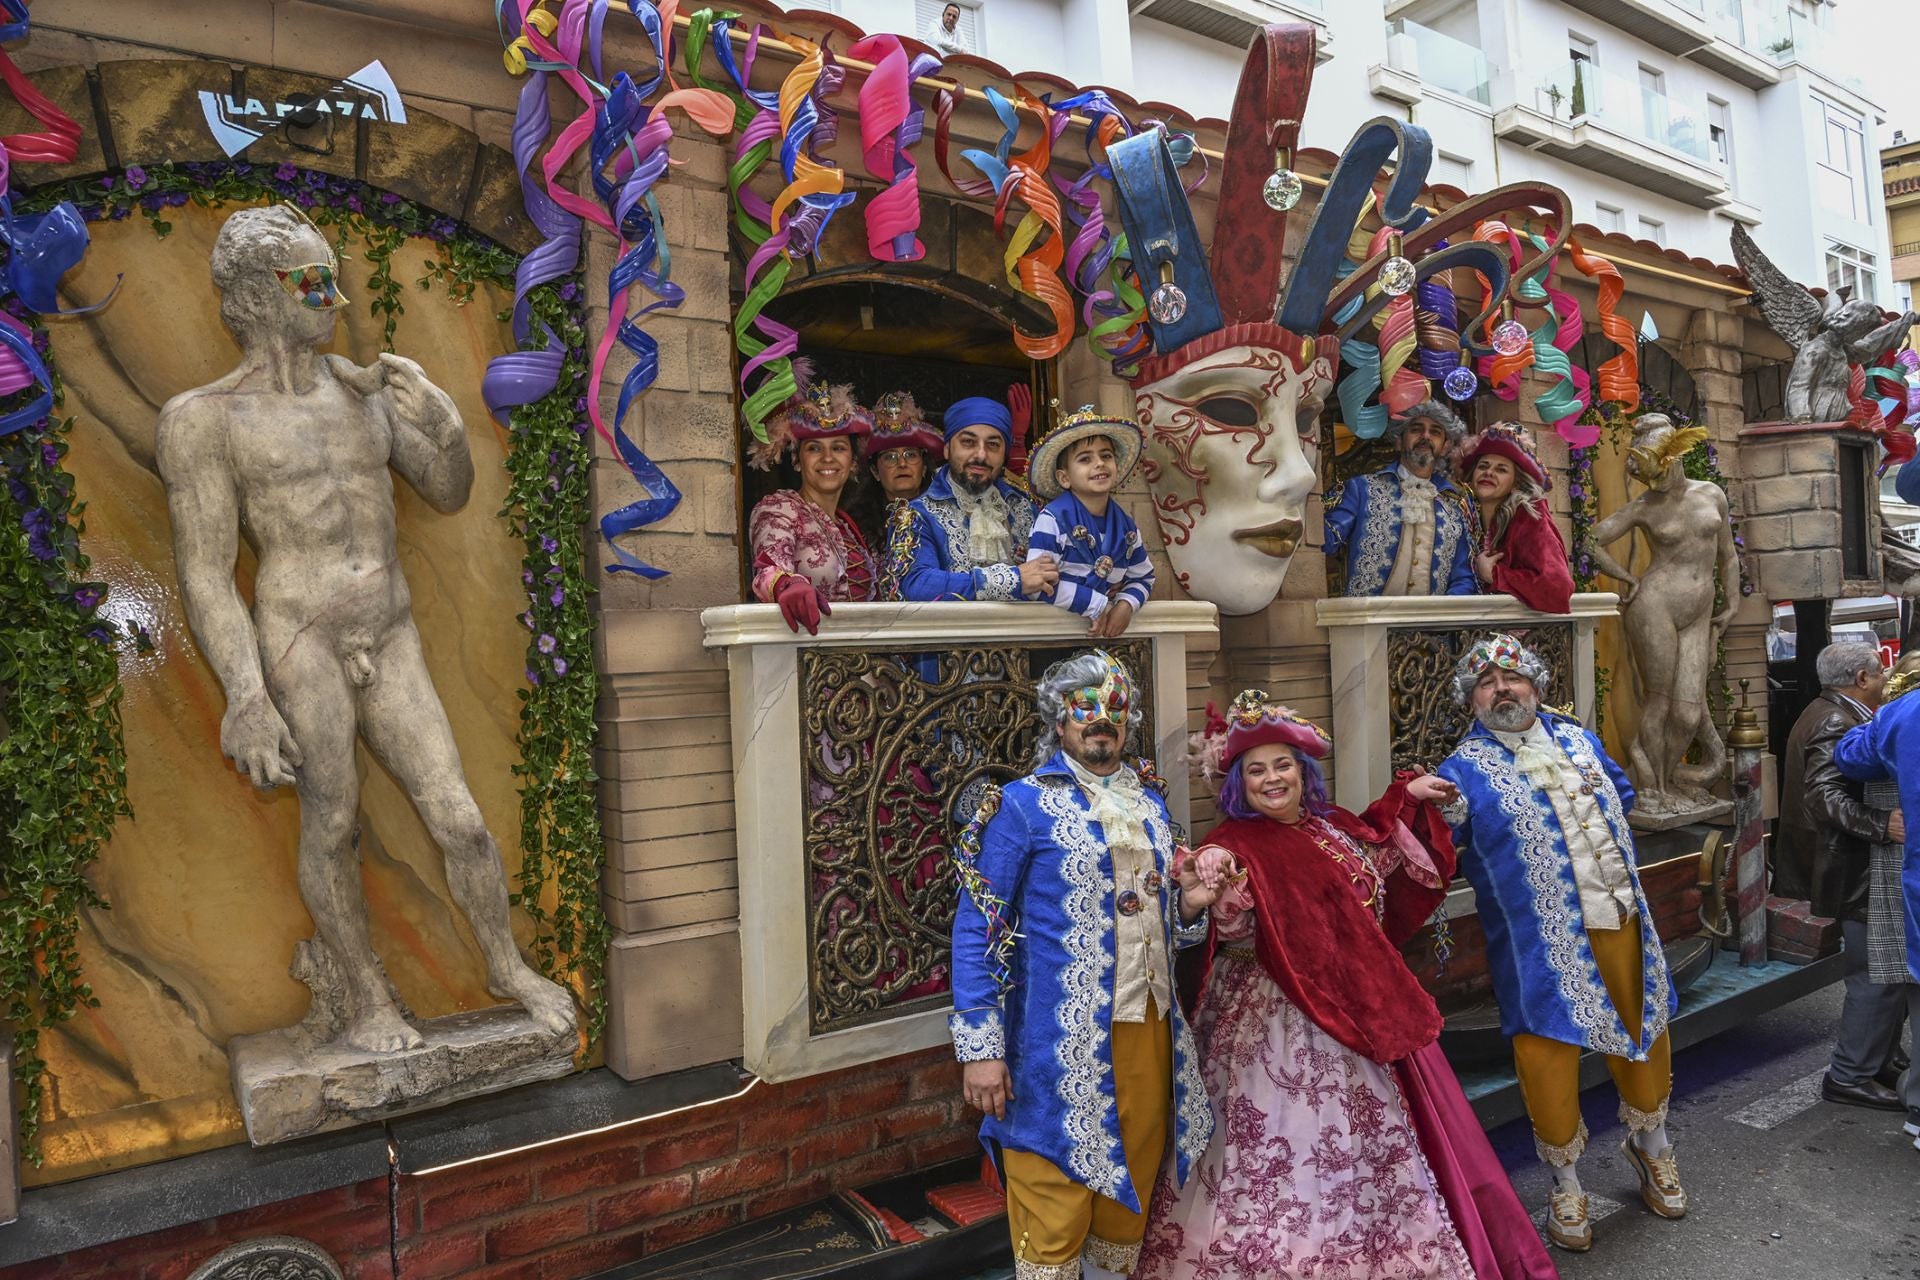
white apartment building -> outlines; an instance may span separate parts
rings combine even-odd
[[[1877,161],[1884,117],[1849,66],[1873,34],[1847,39],[1854,10],[1827,0],[962,0],[961,30],[973,50],[1013,71],[1038,70],[1180,106],[1200,116],[1226,116],[1245,48],[1258,25],[1305,20],[1321,30],[1321,54],[1302,144],[1337,151],[1361,121],[1385,113],[1420,123],[1436,138],[1433,181],[1475,191],[1524,178],[1552,182],[1570,193],[1576,219],[1716,262],[1730,262],[1729,230],[1740,221],[1782,268],[1806,282],[1847,286],[1892,307],[1889,236]],[[939,0],[814,0],[870,30],[924,30],[943,7]]]

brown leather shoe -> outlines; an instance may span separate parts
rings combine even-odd
[[[1621,1150],[1639,1176],[1642,1201],[1656,1214],[1669,1219],[1678,1219],[1685,1215],[1688,1204],[1687,1195],[1680,1183],[1671,1145],[1655,1156],[1643,1152],[1630,1135],[1622,1144]]]
[[[1556,1188],[1550,1192],[1546,1224],[1546,1230],[1549,1241],[1561,1249],[1573,1252],[1585,1252],[1591,1249],[1593,1237],[1589,1213],[1589,1198],[1586,1194],[1563,1191]]]
[[[1824,1101],[1876,1110],[1901,1111],[1905,1109],[1900,1096],[1891,1088],[1871,1079],[1852,1085],[1839,1083],[1828,1074],[1822,1077],[1821,1096]]]

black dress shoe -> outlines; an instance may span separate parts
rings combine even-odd
[[[1890,1090],[1898,1089],[1900,1077],[1907,1068],[1907,1064],[1890,1062],[1873,1077],[1876,1083]]]
[[[1821,1098],[1829,1102],[1878,1110],[1902,1111],[1906,1109],[1900,1098],[1892,1089],[1871,1080],[1855,1085],[1846,1085],[1836,1082],[1830,1074],[1823,1077],[1821,1088]]]

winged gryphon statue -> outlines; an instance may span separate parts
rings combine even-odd
[[[1920,315],[1912,311],[1882,325],[1880,308],[1868,299],[1852,299],[1848,288],[1828,293],[1824,303],[1781,271],[1761,250],[1743,226],[1735,224],[1730,239],[1735,259],[1747,274],[1763,319],[1795,352],[1785,391],[1785,412],[1790,421],[1844,422],[1852,409],[1848,397],[1849,365],[1866,363],[1899,345]]]

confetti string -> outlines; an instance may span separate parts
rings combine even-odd
[[[1637,338],[1630,322],[1619,313],[1619,305],[1624,296],[1625,284],[1619,269],[1608,258],[1587,251],[1576,241],[1569,237],[1567,244],[1574,266],[1584,275],[1595,280],[1598,298],[1598,325],[1603,335],[1620,348],[1619,353],[1602,363],[1595,372],[1597,393],[1601,400],[1619,403],[1625,412],[1631,413],[1639,407],[1640,395],[1638,379]]]
[[[972,900],[986,920],[986,954],[995,985],[1003,993],[1012,987],[1011,960],[1019,935],[1014,925],[1011,906],[999,895],[978,867],[984,829],[999,808],[1002,796],[997,786],[988,790],[975,816],[958,835],[952,862],[960,891]]]

